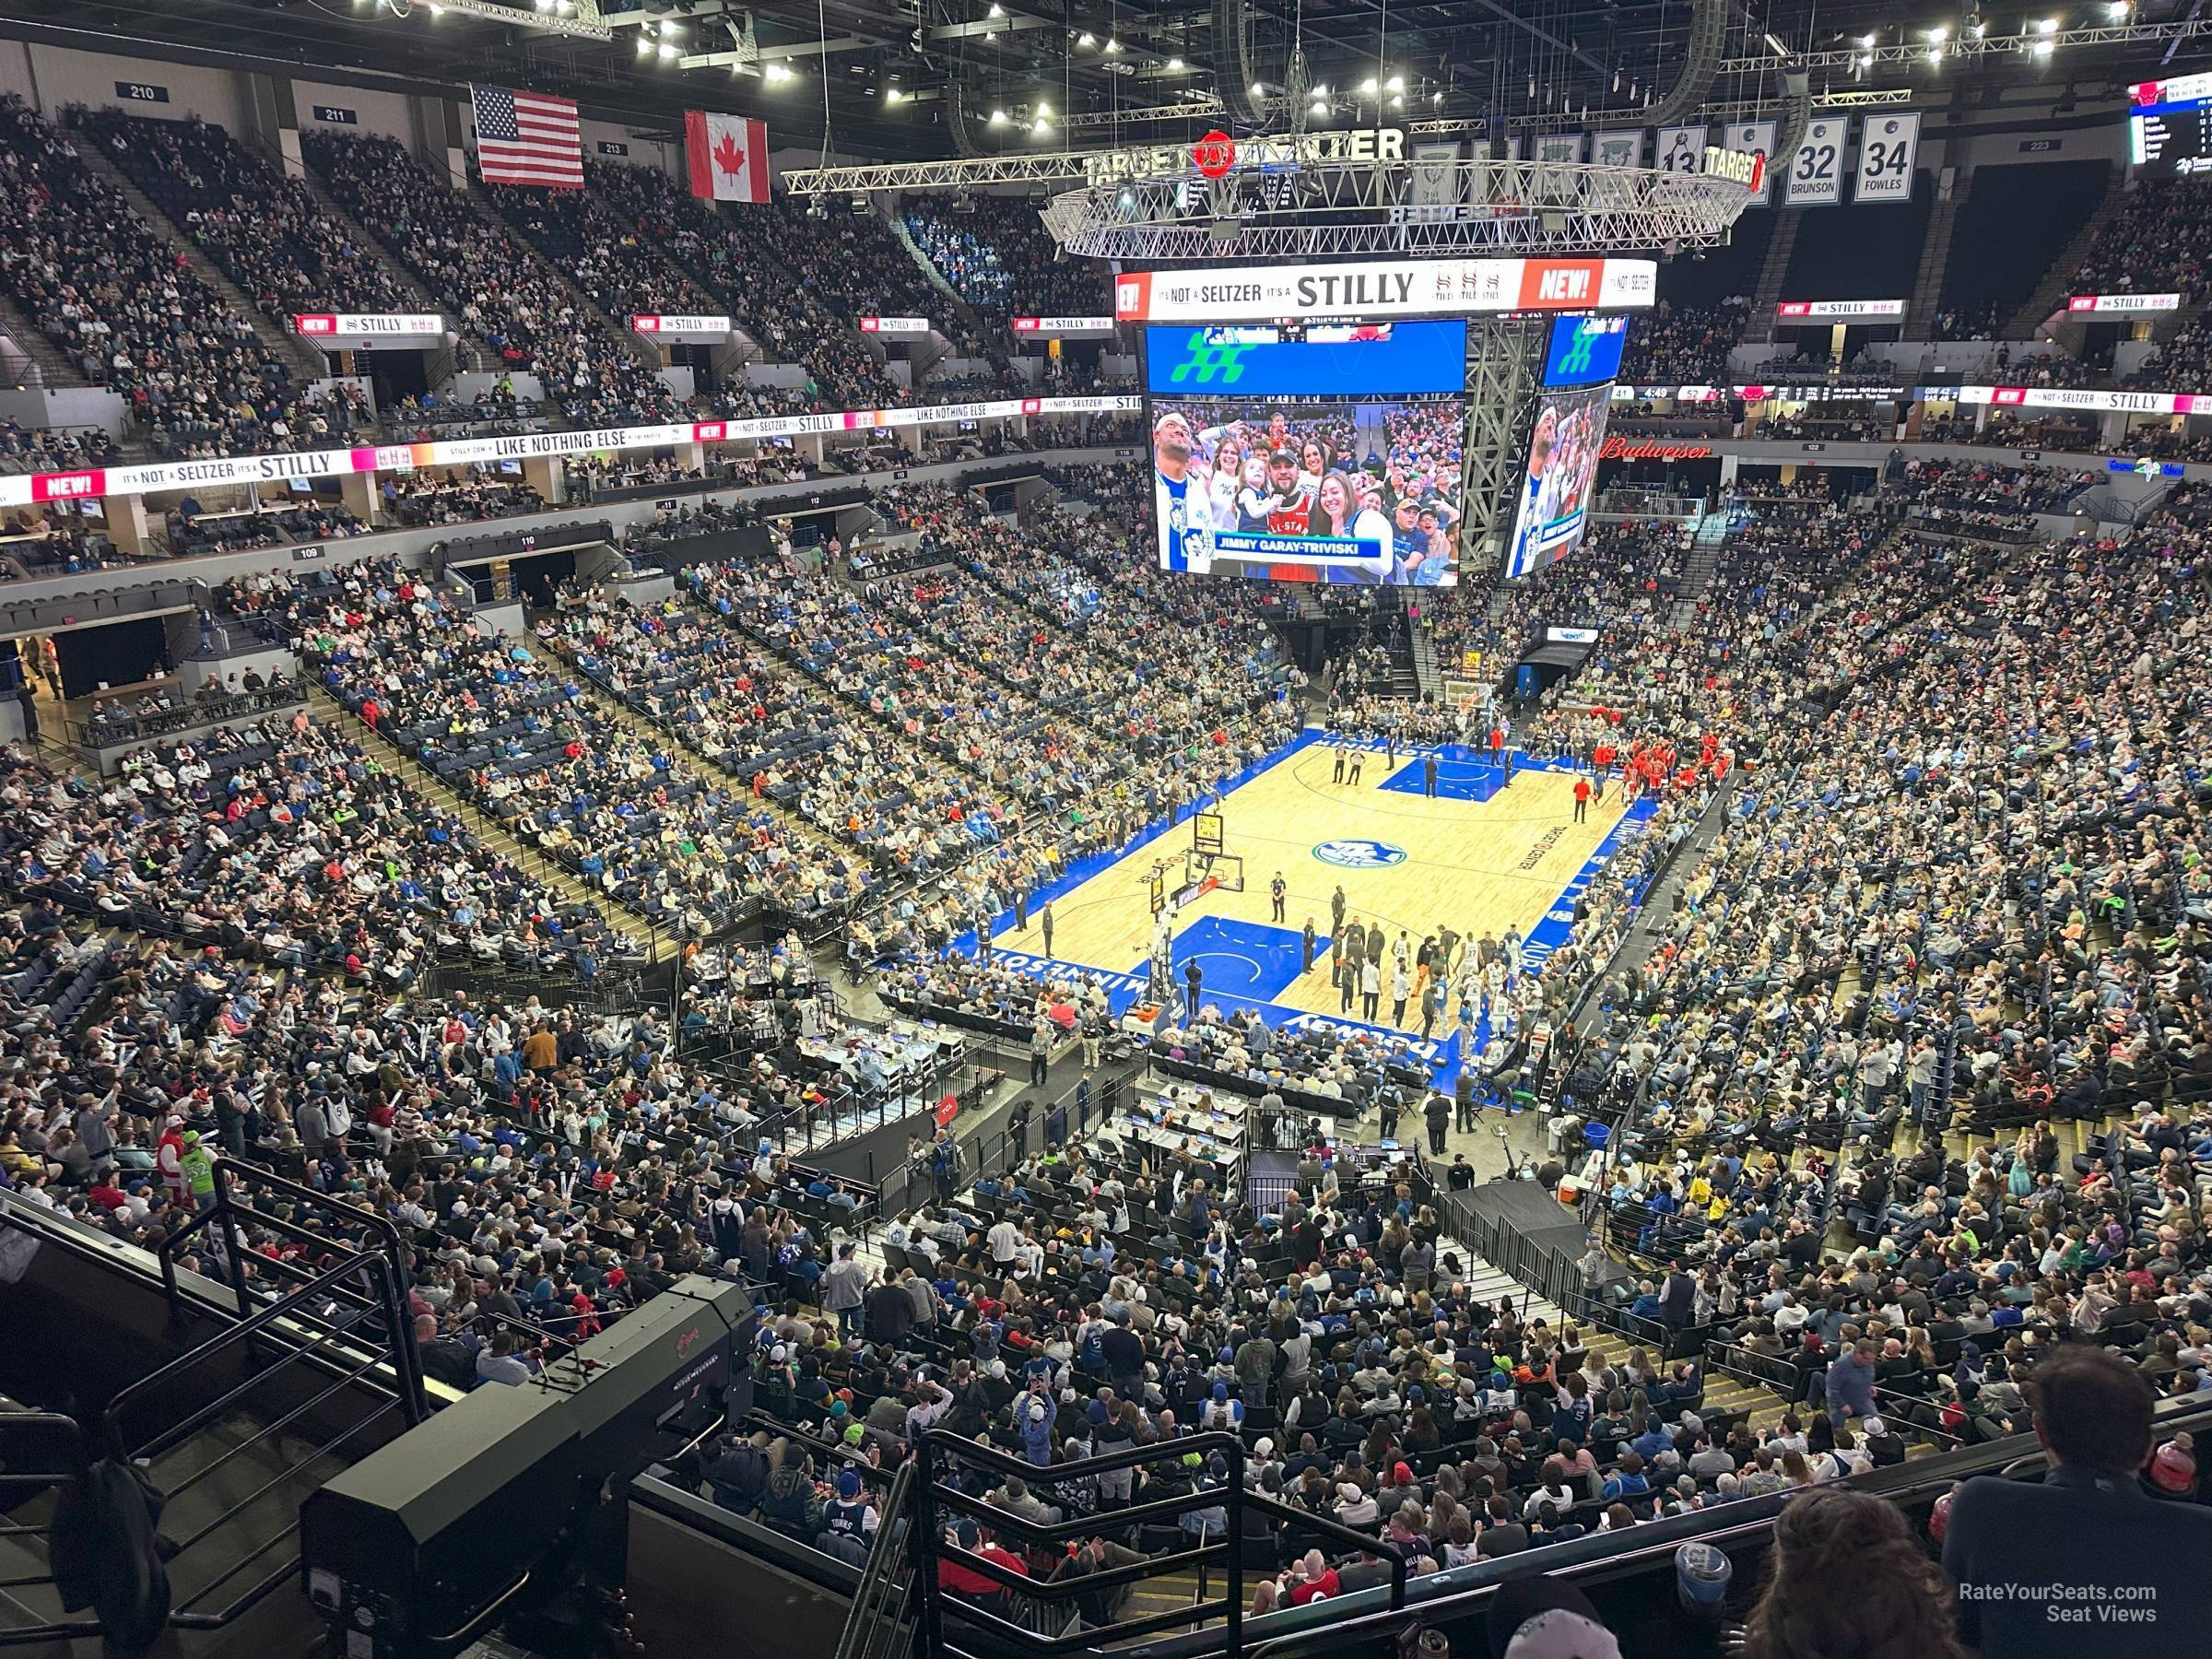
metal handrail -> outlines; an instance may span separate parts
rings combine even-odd
[[[216,1204],[178,1231],[181,1239],[209,1216],[220,1217],[226,1229],[226,1253],[239,1300],[238,1313],[245,1314],[248,1299],[244,1272],[244,1254],[237,1241],[238,1218],[295,1237],[318,1238],[291,1222],[239,1203],[231,1191],[232,1174],[330,1216],[341,1227],[357,1226],[375,1240],[375,1247],[359,1252],[382,1263],[386,1276],[371,1284],[383,1294],[355,1302],[365,1309],[372,1303],[385,1319],[398,1392],[411,1426],[422,1422],[429,1413],[419,1356],[413,1344],[404,1300],[404,1288],[409,1281],[408,1249],[395,1223],[373,1211],[334,1205],[326,1194],[256,1165],[241,1166],[218,1161],[214,1167]],[[172,1308],[181,1305],[171,1240],[165,1240],[161,1254],[166,1289]],[[354,1297],[352,1286],[341,1284],[330,1293],[343,1301]],[[303,1300],[303,1292],[296,1291],[279,1299],[280,1303]],[[312,1284],[331,1278],[326,1273]]]
[[[382,1259],[371,1251],[358,1252],[312,1283],[286,1295],[209,1339],[119,1390],[111,1399],[102,1416],[101,1436],[115,1457],[126,1459],[138,1455],[124,1436],[122,1425],[126,1408],[215,1354],[250,1339],[291,1314],[300,1306],[358,1272],[383,1270]],[[219,1410],[227,1401],[220,1399],[165,1430],[160,1439],[170,1441],[207,1420],[208,1410]],[[419,1414],[409,1417],[411,1425],[421,1420]]]
[[[9,1470],[0,1473],[0,1487],[14,1488],[34,1484],[50,1485],[72,1478],[90,1463],[82,1426],[76,1418],[63,1414],[41,1412],[10,1412],[0,1414],[0,1441],[19,1430],[56,1434],[65,1441],[68,1470],[58,1474]],[[0,1630],[0,1647],[75,1640],[101,1633],[97,1619],[60,1621]],[[0,1584],[0,1592],[53,1584],[52,1571],[41,1574],[9,1578]],[[10,1527],[5,1535],[40,1535],[47,1530],[39,1526]]]
[[[832,1659],[861,1659],[874,1628],[889,1611],[877,1604],[888,1600],[887,1587],[895,1583],[897,1567],[906,1549],[906,1540],[900,1536],[896,1524],[904,1510],[918,1463],[911,1459],[900,1465],[886,1499],[879,1525]]]
[[[914,1459],[920,1465],[910,1542],[916,1573],[924,1651],[944,1651],[942,1591],[935,1571],[940,1559],[949,1558],[981,1576],[1037,1600],[1058,1601],[1156,1571],[1162,1563],[1194,1563],[1220,1553],[1225,1568],[1225,1598],[1093,1629],[1043,1638],[981,1608],[963,1608],[962,1617],[1018,1636],[1032,1648],[1053,1653],[1103,1644],[1223,1614],[1230,1653],[1239,1652],[1243,1611],[1242,1524],[1248,1512],[1285,1522],[1349,1547],[1379,1553],[1391,1564],[1391,1608],[1404,1607],[1410,1566],[1402,1554],[1333,1519],[1307,1513],[1245,1488],[1246,1450],[1241,1435],[1218,1430],[1053,1466],[1053,1478],[1079,1478],[1188,1454],[1221,1452],[1230,1465],[1222,1487],[1164,1498],[1115,1512],[1122,1521],[1220,1507],[1226,1523],[1219,1542],[1203,1541],[1196,1548],[1060,1583],[1039,1584],[938,1537],[938,1503],[991,1519],[993,1526],[1042,1542],[1062,1542],[1096,1531],[1095,1519],[1079,1518],[1048,1525],[1034,1524],[935,1480],[932,1465],[940,1458],[967,1462],[1008,1477],[1037,1478],[1038,1466],[944,1430],[932,1430],[922,1437]]]

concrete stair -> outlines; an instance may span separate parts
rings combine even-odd
[[[560,267],[556,261],[541,253],[524,231],[503,217],[481,184],[472,177],[465,194],[472,207],[491,226],[505,233],[514,243],[539,265],[571,298],[582,313],[594,320],[600,329],[618,341],[633,359],[647,369],[657,371],[663,366],[658,348],[644,342],[623,324],[604,312]]]
[[[12,300],[0,296],[0,331],[20,349],[42,384],[48,387],[84,387],[93,383],[54,340]]]
[[[2039,338],[2043,324],[2061,308],[2070,293],[2073,276],[2127,199],[2125,169],[2115,167],[2104,195],[2064,250],[2053,259],[2026,302],[1998,330],[1999,339],[2024,340]]]
[[[1753,295],[1753,302],[1744,335],[1747,344],[1771,342],[1775,338],[1775,306],[1783,297],[1782,289],[1804,213],[1819,209],[1775,208],[1779,216]]]
[[[599,911],[615,932],[642,955],[653,947],[653,960],[675,954],[681,946],[673,936],[662,936],[654,948],[653,934],[641,918],[591,888],[539,851],[519,841],[479,807],[458,794],[427,770],[408,760],[403,772],[408,786],[468,826],[472,833],[507,855],[545,887],[564,898]],[[371,752],[397,753],[396,747],[319,686],[309,685],[309,705],[316,721],[344,729]]]
[[[1951,196],[1938,199],[1933,207],[1924,241],[1902,337],[1911,340],[1929,339],[1940,295],[1960,202],[1956,191]]]
[[[560,641],[544,641],[553,653],[577,670],[577,683],[606,719],[625,726],[656,747],[682,755],[687,764],[703,772],[721,772],[721,769],[679,743],[671,732],[637,714],[585,672]],[[756,803],[795,836],[809,842],[831,840],[823,830],[798,815],[762,796]],[[749,781],[723,773],[731,782],[749,788]]]
[[[384,249],[382,240],[344,208],[310,170],[304,169],[298,178],[316,205],[318,211],[375,248]],[[394,255],[382,262],[390,276],[399,285],[416,310],[444,315],[450,326],[457,332],[460,321],[418,281],[404,262]],[[463,334],[454,353],[456,369],[496,373],[506,366],[488,347]]]
[[[191,270],[250,325],[257,340],[275,357],[284,360],[305,385],[330,373],[324,355],[270,319],[206,253],[107,158],[98,144],[87,141],[77,144],[79,158],[88,169],[114,189],[153,233],[177,250]]]

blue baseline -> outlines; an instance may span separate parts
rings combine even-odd
[[[1398,1045],[1431,1066],[1436,1086],[1449,1088],[1456,1080],[1463,1063],[1479,1053],[1491,1032],[1488,1013],[1479,1018],[1470,1045],[1455,1022],[1447,1033],[1427,1040],[1394,1028],[1284,1006],[1264,997],[1218,990],[1210,982],[1202,987],[1202,1000],[1228,1011],[1252,1011],[1277,1030],[1363,1033]],[[1630,806],[1524,938],[1522,955],[1524,972],[1537,973],[1571,933],[1573,902],[1589,888],[1604,866],[1656,811],[1656,802],[1647,795]],[[1038,980],[1072,975],[1102,985],[1116,1018],[1141,998],[1148,987],[1145,971],[1117,972],[994,944],[992,959]],[[1042,891],[1031,908],[1032,924],[1043,903],[1072,891],[1132,852],[1154,841],[1188,818],[1188,813],[1158,820],[1120,847],[1079,859]],[[1223,797],[1304,748],[1336,737],[1323,729],[1312,727],[1227,781],[1219,793]],[[974,955],[975,938],[971,930],[951,941],[954,952]],[[1530,759],[1525,764],[1535,770],[1571,771],[1571,763]],[[1012,930],[1012,911],[994,919],[994,938]],[[1196,919],[1183,934],[1194,933],[1204,923],[1230,920],[1208,917]],[[1382,740],[1361,741],[1362,748],[1382,749]],[[1239,925],[1275,933],[1266,924],[1246,924]]]

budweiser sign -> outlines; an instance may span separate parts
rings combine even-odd
[[[1618,434],[1609,434],[1601,446],[1600,460],[1634,460],[1655,459],[1669,461],[1711,458],[1714,453],[1710,444],[1630,438]]]

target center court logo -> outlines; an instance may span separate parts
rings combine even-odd
[[[1403,847],[1377,841],[1361,839],[1336,839],[1315,844],[1311,853],[1316,860],[1334,866],[1351,869],[1376,869],[1394,866],[1406,861],[1408,854]]]
[[[1170,376],[1171,383],[1232,384],[1241,380],[1244,372],[1242,357],[1254,347],[1249,344],[1232,344],[1208,340],[1204,330],[1194,330],[1189,337],[1184,360],[1175,366]]]

